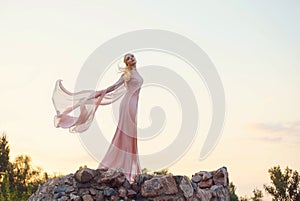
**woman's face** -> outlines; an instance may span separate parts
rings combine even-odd
[[[136,60],[133,54],[126,54],[124,60],[125,64],[128,66],[134,66],[136,64]]]

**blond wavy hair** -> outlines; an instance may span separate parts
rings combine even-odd
[[[126,60],[126,57],[129,55],[133,55],[129,53],[128,53],[124,55],[123,61],[126,65],[125,67],[120,67],[119,65],[119,71],[124,73],[124,74],[123,78],[126,83],[130,80],[131,76],[131,68],[127,65]]]

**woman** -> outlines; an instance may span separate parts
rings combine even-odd
[[[62,85],[61,80],[58,80],[55,87],[52,99],[57,112],[54,123],[56,127],[69,128],[70,132],[83,132],[88,129],[94,117],[94,115],[99,105],[107,105],[117,100],[124,95],[124,96],[120,104],[120,108],[118,125],[114,135],[113,139],[107,152],[97,169],[118,167],[123,169],[128,180],[132,182],[137,174],[141,173],[141,169],[138,155],[137,140],[137,114],[139,94],[141,87],[143,83],[143,79],[138,72],[136,68],[136,60],[133,54],[126,54],[124,57],[125,68],[121,68],[123,74],[115,84],[103,90],[96,91],[87,90],[75,93],[72,93],[66,90]],[[79,115],[77,116],[69,114],[79,108]]]

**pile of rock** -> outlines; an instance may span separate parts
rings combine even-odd
[[[195,191],[196,191],[196,195],[201,201],[206,200],[210,201],[211,200],[226,200],[230,201],[229,194],[229,188],[228,190],[229,182],[227,168],[223,167],[219,169],[218,170],[209,172],[205,171],[201,171],[192,176],[192,182],[193,186],[196,186]]]
[[[74,201],[95,201],[118,200],[130,201],[132,200],[155,201],[182,201],[186,200],[197,201],[229,201],[228,179],[228,175],[226,167],[223,167],[215,171],[210,172],[202,171],[198,172],[193,175],[191,180],[186,176],[174,176],[170,174],[157,176],[146,174],[139,174],[131,185],[125,177],[124,172],[120,169],[110,169],[94,170],[87,168],[80,169],[75,174],[71,174],[58,178],[50,179],[39,188],[28,200],[29,201],[54,200],[55,201],[65,201],[69,200]]]

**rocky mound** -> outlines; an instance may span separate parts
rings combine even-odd
[[[228,174],[226,166],[214,171],[201,171],[193,174],[191,180],[186,176],[175,176],[171,174],[155,176],[148,174],[139,174],[131,185],[125,177],[124,172],[120,169],[109,169],[95,170],[87,168],[78,170],[75,174],[71,174],[58,178],[50,179],[39,188],[27,201],[104,201],[108,200],[112,201],[116,200],[133,201],[131,200],[154,201],[182,201],[186,200],[191,201],[229,201],[228,178]]]

